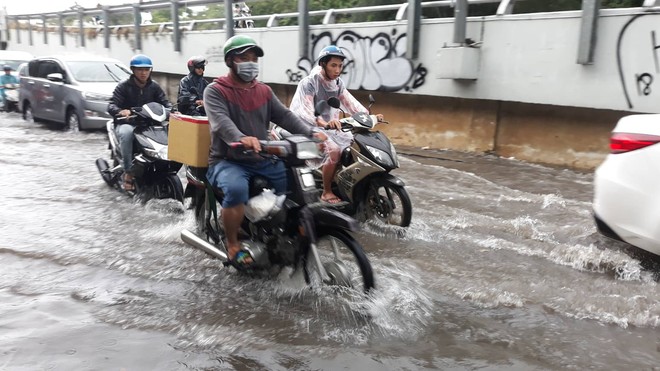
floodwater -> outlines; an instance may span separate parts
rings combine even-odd
[[[596,234],[591,214],[592,174],[522,163],[514,160],[436,151],[432,157],[400,155],[401,168],[395,172],[405,181],[414,205],[413,223],[405,233],[366,223],[358,236],[374,267],[377,288],[368,298],[350,299],[324,292],[313,292],[285,280],[242,276],[180,240],[180,230],[194,227],[193,213],[174,201],[152,201],[143,206],[105,185],[95,168],[95,158],[108,156],[105,133],[69,133],[47,125],[26,123],[16,114],[0,114],[0,370],[414,370],[435,369],[450,370],[657,369],[660,365],[660,265]]]

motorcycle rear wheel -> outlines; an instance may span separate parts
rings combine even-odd
[[[387,184],[380,186],[373,186],[368,190],[364,206],[367,219],[375,218],[387,224],[402,227],[407,227],[410,225],[412,216],[412,204],[409,196],[404,187],[396,185]]]
[[[329,277],[329,281],[323,282],[319,274],[316,263],[310,250],[305,260],[304,273],[307,284],[313,287],[323,285],[339,286],[351,288],[359,292],[367,293],[374,288],[374,280],[372,267],[360,243],[346,231],[338,229],[319,229],[317,233],[317,249],[321,262]]]

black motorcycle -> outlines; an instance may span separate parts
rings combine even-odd
[[[297,136],[290,136],[283,141],[261,141],[262,151],[260,155],[273,161],[284,161],[287,171],[289,190],[285,197],[273,194],[264,178],[257,176],[250,180],[250,200],[246,207],[246,214],[241,227],[242,248],[249,251],[254,261],[249,267],[250,271],[271,272],[272,268],[293,267],[293,275],[301,270],[307,285],[334,285],[366,292],[374,287],[372,267],[362,247],[351,233],[359,229],[358,221],[318,201],[319,195],[311,170],[306,165],[306,160],[320,157],[318,143],[308,138]],[[223,197],[222,191],[210,185],[205,176],[207,168],[188,167],[187,172],[188,185],[185,194],[191,196],[197,223],[197,232],[182,230],[181,238],[185,242],[227,262],[227,254],[225,236],[220,216]]]
[[[169,111],[159,103],[152,102],[139,107],[131,107],[132,114],[125,118],[116,119],[124,125],[135,125],[133,149],[132,172],[134,176],[134,181],[135,190],[126,192],[145,202],[152,198],[163,199],[171,198],[183,202],[183,188],[180,178],[176,175],[183,164],[168,160],[168,130],[167,130]],[[108,162],[102,158],[96,159],[96,165],[103,179],[109,186],[122,191],[122,175],[124,171],[119,143],[115,130],[115,123],[111,119],[106,125],[109,142],[110,156],[114,166],[109,167]]]

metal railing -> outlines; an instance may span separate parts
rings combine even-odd
[[[173,33],[174,51],[181,51],[180,41],[182,32],[213,29],[225,30],[228,38],[234,34],[235,21],[249,20],[267,28],[278,27],[283,20],[298,19],[301,54],[306,53],[305,47],[309,34],[310,19],[315,19],[318,24],[325,25],[336,24],[338,16],[346,18],[357,14],[391,12],[395,14],[391,21],[404,23],[408,25],[410,47],[414,48],[417,42],[415,36],[422,22],[420,9],[445,8],[449,7],[454,9],[454,41],[461,44],[464,39],[463,35],[466,25],[468,5],[485,4],[498,4],[495,16],[506,16],[513,13],[515,4],[526,0],[446,0],[436,1],[404,0],[399,4],[383,5],[349,8],[306,11],[308,0],[298,0],[299,9],[305,9],[304,13],[294,12],[278,14],[258,15],[247,17],[235,17],[232,13],[232,5],[240,1],[228,0],[158,0],[146,2],[88,9],[80,7],[59,12],[12,15],[6,15],[8,30],[13,29],[27,28],[30,46],[32,43],[32,29],[43,32],[44,43],[48,43],[48,31],[59,30],[60,45],[65,44],[65,33],[79,33],[80,45],[84,47],[86,34],[103,34],[105,47],[110,48],[110,34],[130,33],[134,34],[136,50],[141,50],[142,28],[146,28],[148,32],[165,33]],[[179,11],[182,6],[192,7],[224,3],[226,16],[222,18],[185,20],[180,18]],[[584,12],[583,17],[590,17],[591,25],[584,26],[580,40],[580,48],[593,48],[593,41],[587,36],[594,33],[597,25],[593,18],[598,16],[598,0],[583,0],[581,6],[595,10],[589,13]],[[140,22],[141,12],[169,8],[172,21],[144,24]],[[134,23],[110,25],[111,15],[132,13]],[[642,9],[648,11],[658,11],[660,0],[644,0]],[[102,20],[104,24],[93,24],[84,21],[88,17]],[[582,63],[591,63],[591,56],[581,57]],[[73,17],[75,25],[65,25],[65,18],[70,22]],[[252,3],[265,0],[247,0],[242,2]],[[20,44],[20,34],[17,30],[16,37]],[[35,25],[33,20],[39,20]],[[54,18],[57,22],[51,23]]]

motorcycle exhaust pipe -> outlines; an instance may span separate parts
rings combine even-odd
[[[227,255],[211,244],[205,241],[196,235],[192,232],[184,228],[181,233],[181,239],[186,243],[203,251],[216,258],[226,261],[227,259]]]

